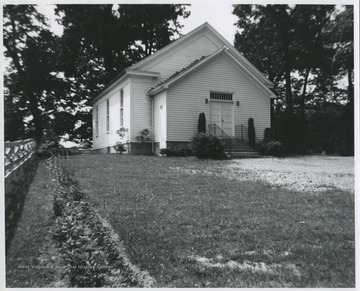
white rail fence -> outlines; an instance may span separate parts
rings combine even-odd
[[[20,166],[30,158],[34,152],[36,145],[35,139],[26,139],[28,140],[23,140],[11,142],[5,142],[5,156],[4,154],[5,162],[5,178],[9,176],[12,172]]]

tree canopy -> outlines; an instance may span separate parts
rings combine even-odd
[[[5,140],[34,137],[40,142],[47,130],[58,136],[66,135],[71,141],[91,140],[91,119],[89,101],[119,72],[170,43],[182,33],[179,19],[189,17],[186,5],[121,5],[56,5],[55,12],[64,30],[61,36],[54,35],[49,28],[47,19],[38,12],[35,5],[3,5],[3,27],[5,56],[10,62],[5,73]],[[353,6],[315,5],[233,5],[233,12],[238,18],[234,46],[275,84],[274,89],[278,97],[274,103],[273,125],[277,136],[292,152],[304,152],[308,146],[314,124],[320,124],[321,118],[328,118],[337,109],[336,117],[342,120],[332,123],[334,128],[326,129],[331,134],[339,134],[346,142],[346,151],[349,155],[353,151],[354,109],[354,49]]]
[[[53,119],[57,112],[62,110],[64,102],[68,102],[71,108],[75,105],[68,100],[69,83],[65,80],[57,77],[62,69],[61,65],[58,61],[59,49],[59,38],[53,35],[49,30],[47,26],[45,17],[37,12],[36,8],[32,5],[6,5],[4,8],[4,36],[5,56],[11,59],[10,67],[8,68],[8,72],[5,76],[5,84],[9,92],[5,96],[5,121],[6,125],[12,124],[10,127],[5,126],[5,139],[13,139],[22,138],[24,134],[27,136],[31,136],[40,141],[46,129]],[[26,118],[29,122],[24,122]]]
[[[185,5],[56,5],[55,11],[64,30],[62,36],[56,36],[49,29],[46,18],[37,11],[35,5],[4,5],[4,34],[5,56],[11,61],[5,78],[7,93],[5,99],[5,139],[12,140],[31,136],[40,141],[47,129],[59,136],[66,134],[70,140],[90,140],[91,116],[87,102],[120,71],[164,46],[180,35],[181,27],[178,18],[190,16]]]
[[[281,116],[285,124],[280,131],[282,140],[291,151],[304,151],[306,124],[305,109],[329,102],[341,103],[346,102],[352,103],[353,97],[353,82],[352,78],[353,70],[353,6],[345,6],[340,9],[333,5],[234,5],[233,13],[239,18],[236,24],[239,30],[235,36],[235,47],[274,83],[274,89],[279,97],[275,102],[277,114],[283,112]],[[344,88],[344,78],[347,74],[348,88]],[[353,123],[350,119],[347,124],[347,129]]]

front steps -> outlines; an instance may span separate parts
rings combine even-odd
[[[249,144],[246,140],[236,138],[232,138],[231,141],[231,155],[230,152],[230,144],[228,140],[224,140],[225,151],[226,155],[232,158],[258,158],[259,156],[258,152],[251,148]]]

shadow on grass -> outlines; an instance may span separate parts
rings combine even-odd
[[[11,173],[5,180],[5,223],[6,251],[8,251],[16,229],[18,222],[21,217],[23,211],[25,200],[29,187],[32,182],[36,172],[38,165],[38,159],[33,156],[23,164]]]
[[[223,174],[230,161],[200,161],[194,158],[170,158],[119,156],[94,155],[90,157],[72,157],[73,167],[84,192],[96,203],[101,215],[107,218],[123,241],[133,263],[149,271],[161,287],[353,287],[355,283],[354,218],[354,195],[334,188],[318,193],[292,191],[261,182],[229,180]]]

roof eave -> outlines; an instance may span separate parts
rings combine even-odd
[[[242,64],[239,59],[228,51],[230,50],[226,50],[226,52],[228,55],[234,62],[237,66],[243,69],[252,80],[254,80],[254,82],[258,84],[258,86],[262,89],[264,93],[269,94],[269,97],[272,98],[276,98],[276,96],[271,90],[268,86],[268,83],[264,84],[258,77],[256,73],[255,75],[254,72],[247,67]],[[269,81],[268,82],[272,84],[266,77],[265,79]]]
[[[253,71],[253,74],[257,75],[258,78],[263,79],[264,83],[267,87],[272,88],[274,87],[273,83],[265,77],[263,73],[262,73],[252,64],[237,50],[236,50],[234,46],[230,43],[218,32],[210,25],[208,25],[208,28],[218,37],[225,43],[226,43],[230,51],[243,61],[246,64],[243,64],[247,69]]]
[[[147,63],[153,59],[164,53],[165,53],[172,49],[175,46],[180,44],[178,43],[182,43],[188,39],[189,39],[194,35],[201,31],[206,27],[210,27],[210,26],[206,21],[205,23],[186,34],[175,40],[166,46],[157,51],[153,54],[141,60],[135,64],[130,67],[131,69],[135,69]]]
[[[157,94],[163,90],[168,88],[172,83],[177,82],[177,81],[185,76],[212,59],[213,58],[222,52],[228,49],[227,47],[222,47],[210,55],[206,57],[201,60],[196,64],[187,70],[184,71],[179,74],[178,75],[157,87],[153,89],[149,92],[149,96],[151,96]]]
[[[90,101],[90,105],[92,105],[102,97],[106,91],[107,91],[111,88],[119,81],[125,78],[126,76],[126,70],[123,70],[118,74],[103,88],[98,92],[97,93],[95,97]]]
[[[148,96],[151,97],[153,97],[158,94],[167,89],[168,89],[168,85],[162,85],[158,87],[157,87],[152,90],[148,92]]]
[[[157,77],[161,74],[158,72],[141,71],[137,71],[132,69],[126,69],[126,73],[129,75],[139,76],[148,77]]]

